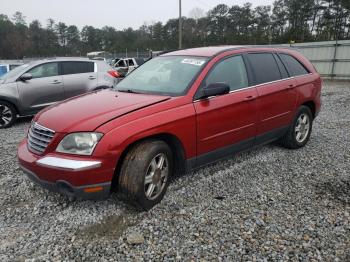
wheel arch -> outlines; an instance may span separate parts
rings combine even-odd
[[[16,103],[10,99],[7,99],[0,96],[0,101],[8,103],[12,105],[15,109],[17,114],[20,114],[20,111]]]
[[[163,141],[168,144],[174,155],[175,176],[185,173],[187,170],[185,150],[183,145],[180,139],[176,136],[172,134],[168,133],[160,133],[141,138],[132,142],[123,150],[119,158],[112,181],[112,188],[116,188],[118,181],[118,177],[124,160],[129,151],[136,145],[148,140],[159,140]]]
[[[314,101],[310,100],[305,102],[301,105],[303,106],[306,106],[307,107],[311,110],[313,118],[315,118],[316,114],[316,103]]]

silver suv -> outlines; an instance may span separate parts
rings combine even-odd
[[[18,116],[24,116],[33,115],[45,107],[60,101],[83,93],[112,87],[117,80],[118,73],[111,68],[106,62],[91,60],[84,58],[55,58],[32,62],[18,67],[0,77],[0,128],[8,127],[12,125]]]

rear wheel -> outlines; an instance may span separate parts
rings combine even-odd
[[[282,137],[280,141],[282,145],[287,148],[293,149],[297,149],[302,147],[306,145],[309,140],[312,130],[313,118],[311,110],[305,106],[301,106],[298,111],[294,120],[292,124],[289,128],[286,134]]]
[[[165,142],[156,140],[149,140],[136,145],[131,149],[124,159],[118,179],[118,190],[122,195],[125,200],[143,209],[148,210],[161,201],[165,193],[168,186],[170,177],[173,173],[173,155],[171,150]]]
[[[12,126],[12,125],[15,121],[17,117],[17,113],[16,110],[13,105],[4,101],[0,101],[0,129],[2,128],[6,128]]]

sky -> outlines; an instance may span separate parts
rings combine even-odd
[[[136,29],[145,23],[152,23],[152,21],[160,21],[165,22],[169,19],[178,17],[178,0],[105,0],[1,0],[1,6],[0,13],[7,15],[11,18],[16,11],[22,12],[26,18],[27,23],[35,19],[39,20],[43,25],[47,25],[47,19],[52,18],[57,22],[63,22],[69,25],[75,25],[81,28],[85,25],[89,25],[100,28],[106,25],[115,27],[118,30],[130,27]],[[272,4],[273,0],[182,0],[183,12],[183,16],[188,16],[191,10],[196,7],[202,8],[207,11],[221,3],[231,6],[235,4],[241,5],[247,1],[251,2],[254,6],[261,5]]]

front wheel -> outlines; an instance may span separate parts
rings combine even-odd
[[[149,140],[136,145],[128,153],[123,161],[118,180],[118,190],[122,195],[125,200],[142,208],[143,209],[148,210],[161,201],[164,196],[169,183],[169,179],[173,173],[173,155],[171,150],[165,142],[157,140]]]
[[[15,107],[10,104],[4,101],[0,101],[0,129],[3,128],[7,128],[11,126],[15,121],[17,117],[17,113]]]
[[[298,111],[291,125],[285,135],[280,140],[282,146],[292,149],[297,149],[305,146],[309,140],[311,135],[313,120],[313,116],[311,110],[305,106],[301,106]]]

